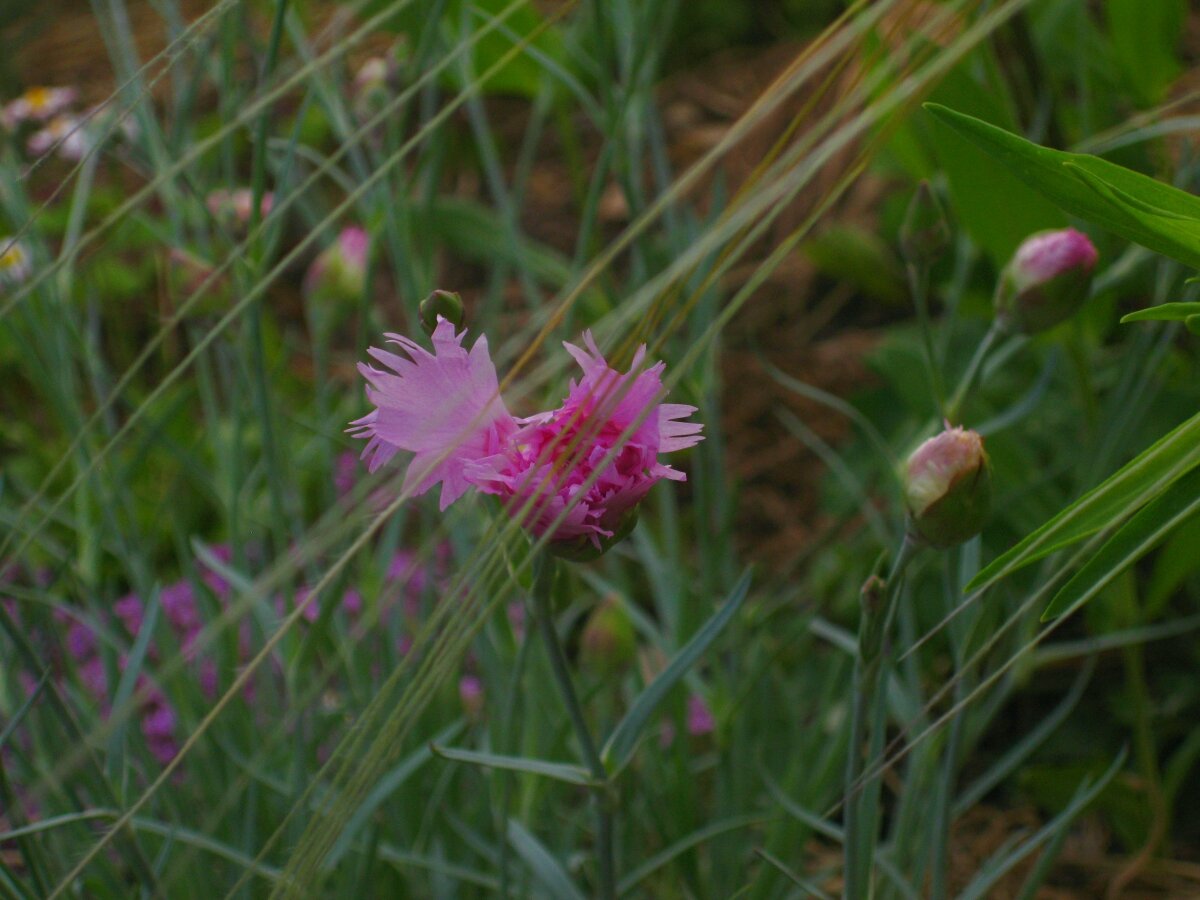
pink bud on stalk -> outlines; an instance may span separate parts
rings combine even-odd
[[[370,239],[366,231],[355,225],[343,229],[332,244],[321,253],[309,268],[304,280],[304,292],[312,297],[318,295],[338,300],[352,301],[360,297],[365,286]]]
[[[1028,334],[1044,331],[1067,319],[1079,309],[1087,297],[1098,256],[1096,249],[1086,235],[1072,228],[1039,232],[1029,237],[1021,244],[1002,274],[996,301],[997,316],[1006,325]]]
[[[948,548],[969,540],[982,530],[990,511],[991,491],[990,467],[980,434],[958,427],[948,429],[922,443],[907,460],[903,475],[905,501],[909,515],[910,529],[914,536],[937,548]]]

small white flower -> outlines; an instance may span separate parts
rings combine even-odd
[[[0,285],[13,285],[21,283],[28,279],[32,272],[32,260],[26,244],[11,237],[5,236],[0,238]]]

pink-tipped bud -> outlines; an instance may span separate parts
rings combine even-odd
[[[595,608],[589,617],[582,633],[580,645],[581,662],[599,674],[610,675],[619,673],[633,662],[636,651],[636,637],[631,620],[624,606],[614,597],[608,597]]]
[[[1022,243],[1003,272],[996,302],[997,315],[1004,324],[1028,334],[1044,331],[1065,320],[1075,313],[1087,298],[1098,255],[1095,247],[1086,235],[1072,228],[1035,233]]]
[[[982,530],[990,511],[991,491],[990,467],[980,434],[958,427],[948,429],[921,444],[908,459],[904,471],[904,493],[912,533],[934,547],[949,548],[970,539]]]
[[[335,241],[321,253],[309,268],[304,281],[304,290],[309,296],[344,301],[355,301],[362,295],[365,285],[370,239],[366,231],[358,226],[351,226],[342,230]]]
[[[482,717],[485,704],[484,690],[482,680],[474,675],[468,674],[461,677],[459,684],[459,695],[463,710],[468,719],[477,720]]]

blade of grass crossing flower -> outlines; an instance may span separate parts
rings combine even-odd
[[[1043,622],[1074,610],[1095,596],[1117,576],[1134,564],[1179,526],[1200,512],[1200,469],[1194,469],[1177,481],[1165,492],[1138,512],[1112,536],[1075,576],[1070,579],[1053,598],[1041,617]]]
[[[1173,430],[1101,484],[1061,511],[979,572],[964,589],[969,592],[983,589],[1017,570],[1081,539],[1118,523],[1168,488],[1172,483],[1200,464],[1200,413]]]
[[[107,770],[114,780],[118,778],[123,768],[123,763],[126,727],[132,714],[132,707],[137,680],[141,674],[152,636],[156,627],[161,607],[159,592],[155,591],[146,606],[145,616],[121,676],[113,701],[114,718],[119,724],[111,731],[107,751]]]
[[[628,762],[651,715],[672,689],[715,640],[740,608],[749,590],[751,572],[745,572],[724,604],[675,656],[659,676],[640,694],[607,740],[601,754],[607,769],[613,774],[621,771]]]

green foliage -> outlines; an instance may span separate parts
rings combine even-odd
[[[1192,265],[1200,200],[1133,171],[1167,159],[1157,137],[1182,124],[1153,110],[1177,71],[1174,1],[1139,17],[1134,3],[928,3],[928,22],[893,17],[906,4],[710,3],[348,2],[331,21],[315,5],[215,3],[194,19],[168,0],[154,6],[171,47],[148,58],[117,4],[94,12],[113,59],[114,109],[132,113],[139,129],[111,131],[84,163],[29,155],[30,123],[0,139],[0,234],[20,233],[36,263],[28,280],[0,291],[0,896],[578,897],[597,894],[598,808],[614,819],[617,894],[669,898],[835,896],[842,874],[830,855],[851,844],[878,848],[861,866],[876,897],[950,896],[949,860],[976,849],[953,823],[997,805],[1039,809],[1039,826],[984,859],[962,890],[981,897],[1025,865],[1024,897],[1055,881],[1054,859],[1079,815],[1099,816],[1133,854],[1194,799],[1200,694],[1195,685],[1197,430],[1193,343],[1174,339],[1198,312],[1174,265],[1116,242],[1126,237]],[[487,334],[514,415],[558,401],[575,371],[559,347],[588,327],[614,359],[644,342],[666,365],[671,401],[699,406],[705,443],[669,458],[689,480],[654,489],[628,539],[560,579],[553,620],[590,734],[608,737],[598,775],[522,617],[531,585],[531,541],[491,502],[467,495],[448,510],[403,492],[403,458],[369,475],[344,429],[368,409],[355,367],[386,330],[420,338],[418,306],[435,287],[461,291],[471,338]],[[862,583],[896,547],[904,529],[895,465],[948,414],[930,379],[965,388],[954,419],[982,431],[994,466],[995,508],[980,537],[945,553],[922,550],[901,581],[864,733],[851,734]],[[1027,232],[1066,222],[1066,212],[1110,229],[1090,303],[1077,319],[1033,340],[988,332],[996,272]],[[304,287],[307,269],[344,225],[363,225],[372,239],[367,284],[332,314]],[[898,261],[900,215],[919,177],[950,214],[951,239],[942,256]],[[580,641],[597,601],[629,613],[627,666],[583,666]],[[209,192],[242,186],[272,192],[272,212],[243,221],[209,210]],[[368,99],[358,94],[358,67],[368,55],[389,62]],[[1105,148],[1110,160],[1046,150],[1017,138]],[[865,815],[848,821],[842,784],[851,752],[860,768],[847,793]],[[810,271],[843,287],[826,299],[805,288]],[[1083,616],[1037,621],[1098,595]],[[970,114],[912,112],[926,98]],[[1170,177],[1190,189],[1195,173],[1185,164]],[[731,83],[711,84],[709,52]],[[1191,839],[1178,815],[1172,845]]]
[[[1026,183],[1064,210],[1110,230],[1116,234],[1192,266],[1200,269],[1200,198],[1149,177],[1094,156],[1063,152],[1040,146],[973,117],[933,103],[926,108],[941,121],[979,147]]]

